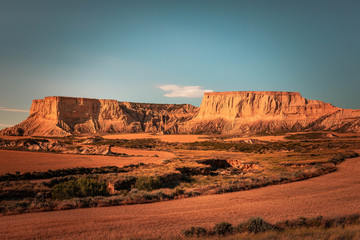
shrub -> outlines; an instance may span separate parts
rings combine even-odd
[[[217,223],[214,227],[213,230],[215,234],[219,235],[223,235],[230,234],[233,232],[233,228],[231,224],[227,222],[219,222],[221,223]]]
[[[88,177],[84,178],[80,178],[76,180],[72,180],[62,183],[55,185],[51,191],[51,196],[56,199],[67,199],[75,197],[99,196],[104,196],[108,195],[106,184],[105,182],[100,182],[100,183],[95,180]]]
[[[190,228],[192,229],[183,231],[183,234],[187,237],[192,237],[194,236],[199,237],[203,237],[207,235],[207,233],[206,229],[205,229],[201,227],[192,227]]]
[[[134,186],[135,188],[140,190],[151,191],[155,189],[158,189],[162,187],[162,183],[161,180],[157,177],[139,177],[136,181]]]
[[[248,233],[249,232],[256,233],[269,231],[278,230],[275,226],[271,224],[266,222],[261,218],[257,217],[259,218],[253,218],[249,219],[247,223],[246,224]]]

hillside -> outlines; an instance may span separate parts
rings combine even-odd
[[[269,133],[280,132],[328,130],[333,131],[343,131],[360,132],[360,110],[342,109],[321,101],[315,100],[309,100],[303,97],[297,92],[248,91],[241,92],[219,92],[205,93],[200,108],[199,114],[193,119],[186,123],[186,129],[191,132],[216,133],[225,133],[229,134],[244,133]]]
[[[0,135],[26,136],[30,135],[45,136],[67,136],[72,134],[95,133],[133,133],[137,132],[162,133],[185,133],[266,134],[280,132],[309,131],[315,131],[319,130],[349,132],[360,132],[360,110],[343,109],[317,100],[308,100],[296,92],[246,91],[241,92],[217,92],[205,93],[200,108],[187,104],[159,104],[120,102],[113,100],[103,100],[82,98],[60,97],[46,97],[40,100],[34,100],[32,104],[29,117],[18,125],[2,130]]]

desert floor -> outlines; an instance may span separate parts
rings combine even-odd
[[[146,163],[161,163],[164,159],[173,158],[175,154],[163,151],[152,151],[137,149],[131,149],[115,147],[111,151],[118,153],[125,153],[131,156],[102,156],[90,155],[68,154],[60,154],[36,152],[22,151],[0,150],[0,174],[20,172],[46,171],[50,169],[53,170],[67,168],[86,167],[116,166],[120,167],[131,164],[136,164],[141,162]]]
[[[44,238],[55,239],[113,239],[125,237],[154,238],[161,237],[171,239],[172,236],[180,236],[182,230],[195,226],[209,227],[220,221],[228,221],[235,224],[254,216],[259,216],[269,221],[273,222],[297,218],[301,216],[312,217],[320,215],[328,217],[351,214],[360,213],[360,157],[347,160],[339,165],[338,171],[329,174],[299,182],[272,186],[246,191],[217,195],[204,196],[156,203],[110,207],[68,210],[64,211],[33,213],[0,217],[0,239],[40,239]]]
[[[103,135],[102,137],[105,139],[125,139],[129,140],[138,139],[147,139],[152,138],[167,142],[177,142],[181,143],[188,142],[205,141],[208,140],[209,136],[205,135],[175,135],[177,134],[171,135],[157,135],[146,133],[132,133],[130,134],[115,134]]]

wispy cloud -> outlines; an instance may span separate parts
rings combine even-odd
[[[21,112],[28,113],[29,111],[30,110],[16,109],[11,109],[3,107],[0,107],[0,111],[16,112]]]
[[[207,89],[203,89],[203,87],[199,86],[190,86],[170,85],[160,85],[159,88],[167,92],[164,96],[169,97],[175,97],[194,98],[200,98],[203,96],[204,92],[213,92],[213,90]]]
[[[0,127],[11,127],[15,125],[4,124],[0,123]]]

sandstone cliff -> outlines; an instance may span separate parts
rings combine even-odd
[[[65,136],[78,133],[102,133],[106,132],[110,133],[127,132],[161,132],[163,131],[171,133],[178,132],[178,125],[193,118],[197,112],[198,108],[188,104],[158,104],[119,102],[115,100],[103,100],[83,98],[59,97],[45,97],[44,99],[38,100],[33,100],[30,112],[30,116],[23,122],[13,127],[7,128],[1,131],[0,135],[15,135],[58,136]]]
[[[104,100],[81,98],[59,97],[47,97],[41,100],[34,100],[31,107],[30,116],[23,122],[13,127],[7,128],[1,131],[0,135],[24,135],[53,136],[65,136],[80,133],[160,132],[175,133],[213,133],[236,134],[241,133],[254,134],[297,131],[314,131],[319,130],[360,132],[360,110],[342,109],[321,101],[304,99],[299,93],[295,92],[245,91],[247,92],[217,92],[205,93],[200,108],[185,104],[156,104],[121,102],[114,100]]]
[[[201,104],[199,113],[195,118],[188,122],[183,126],[182,131],[199,132],[225,133],[229,134],[242,133],[269,133],[289,131],[323,130],[360,132],[360,110],[340,109],[328,103],[316,100],[308,100],[304,98],[297,92],[246,91],[245,91],[243,92],[217,92],[205,93]]]

